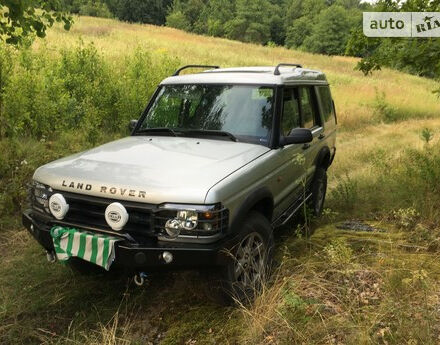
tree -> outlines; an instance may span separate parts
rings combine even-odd
[[[236,7],[236,17],[226,23],[226,29],[227,37],[247,42],[259,43],[264,44],[268,42],[270,38],[270,18],[268,15],[272,10],[272,4],[267,0],[237,0]]]
[[[304,41],[311,33],[313,28],[313,24],[308,17],[305,16],[298,19],[294,20],[293,25],[287,28],[286,40],[285,45],[289,48],[298,48],[302,45]]]
[[[167,17],[167,25],[170,26],[181,29],[183,29],[183,27],[187,27],[186,31],[196,31],[197,27],[197,22],[201,20],[202,14],[204,11],[206,6],[204,0],[174,0],[171,11]],[[200,33],[205,33],[203,32],[197,32]]]
[[[285,14],[284,18],[286,35],[286,46],[290,48],[297,48],[301,46],[306,38],[310,35],[316,18],[320,12],[328,7],[326,4],[327,0],[289,0],[286,4]]]
[[[0,0],[0,9],[1,13],[0,22],[0,38],[10,44],[18,44],[24,38],[35,33],[39,37],[45,37],[47,28],[52,26],[56,22],[63,22],[65,30],[69,30],[72,23],[72,17],[61,11],[60,7],[61,3],[57,0]]]
[[[173,11],[173,12],[169,14],[166,18],[166,25],[174,28],[187,31],[191,31],[192,26],[185,16],[181,11]]]
[[[146,23],[158,25],[164,25],[166,20],[166,16],[168,8],[171,4],[172,0],[109,0],[108,6],[119,19],[124,21]]]
[[[207,34],[213,36],[225,36],[225,23],[235,16],[235,0],[209,0],[201,13],[199,17],[194,25],[194,31],[203,34]]]
[[[284,45],[286,36],[286,32],[284,24],[282,9],[279,5],[275,4],[272,4],[272,8],[273,8],[271,17],[270,18],[270,40],[274,42],[275,44],[280,45]]]
[[[312,33],[304,40],[303,45],[306,50],[316,53],[319,53],[331,55],[343,55],[350,35],[350,30],[353,25],[349,16],[349,12],[339,5],[333,5],[320,13],[316,19],[316,23],[312,29]]]

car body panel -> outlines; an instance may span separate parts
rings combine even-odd
[[[292,149],[300,154],[302,145],[291,145],[290,149],[284,148],[273,150],[255,160],[235,173],[230,175],[211,188],[208,193],[205,202],[208,204],[214,202],[214,200],[222,200],[222,202],[230,211],[231,220],[236,217],[240,205],[247,196],[254,191],[264,187],[268,188],[273,197],[275,206],[273,216],[273,218],[277,218],[289,202],[289,197],[292,192],[300,187],[301,180],[306,177],[307,171],[291,157]],[[294,177],[293,174],[299,174]]]
[[[88,151],[58,160],[40,167],[34,174],[34,180],[46,184],[57,190],[75,192],[102,197],[113,197],[118,199],[157,204],[166,202],[204,204],[207,191],[217,182],[270,150],[266,146],[228,141],[192,138],[149,136],[132,136],[103,145]]]

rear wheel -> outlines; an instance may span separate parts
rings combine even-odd
[[[327,174],[326,170],[322,167],[318,167],[316,171],[314,179],[312,183],[311,190],[312,195],[310,201],[309,205],[312,211],[313,217],[319,217],[322,215],[325,199],[327,187]]]
[[[224,271],[223,284],[224,289],[229,298],[236,302],[246,304],[250,302],[259,294],[269,275],[272,261],[273,251],[273,239],[272,228],[269,222],[264,216],[257,212],[251,212],[242,225],[242,234],[238,243],[230,252],[230,260]]]

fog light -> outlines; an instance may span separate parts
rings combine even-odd
[[[170,219],[166,221],[165,228],[166,232],[170,238],[176,238],[180,234],[181,228],[181,222],[177,219]]]
[[[162,253],[162,257],[166,264],[168,264],[172,262],[173,261],[173,257],[172,253],[171,253],[167,251],[166,251]]]
[[[209,231],[211,231],[213,227],[212,224],[208,223],[204,223],[203,226],[204,230]]]
[[[49,200],[49,207],[50,211],[55,218],[59,220],[62,220],[65,216],[69,209],[69,206],[66,201],[62,194],[58,193],[56,193],[51,196]]]
[[[198,221],[198,214],[196,211],[192,210],[182,210],[177,212],[177,219],[181,221],[181,226],[186,230],[193,230],[197,227]]]

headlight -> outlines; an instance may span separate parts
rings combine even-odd
[[[193,230],[197,227],[198,223],[198,213],[194,210],[178,210],[176,216],[176,217],[167,220],[165,226],[165,230],[169,237],[174,238],[178,237],[182,230],[186,230],[189,231]]]
[[[198,238],[215,235],[225,229],[228,223],[227,218],[227,210],[223,208],[219,204],[213,205],[192,205],[170,204],[163,204],[155,216],[155,227],[159,236],[164,235],[168,238],[187,237]]]
[[[186,230],[194,230],[198,224],[198,213],[194,210],[182,210],[177,212],[177,218],[181,223],[182,228]]]
[[[41,208],[48,213],[50,213],[49,206],[49,199],[53,191],[51,187],[47,186],[36,181],[32,181],[31,185],[30,194],[31,202],[37,207],[41,209]]]
[[[180,221],[178,219],[174,218],[175,219],[169,219],[166,221],[165,228],[167,235],[171,238],[177,238],[179,235],[181,231],[182,226]]]

